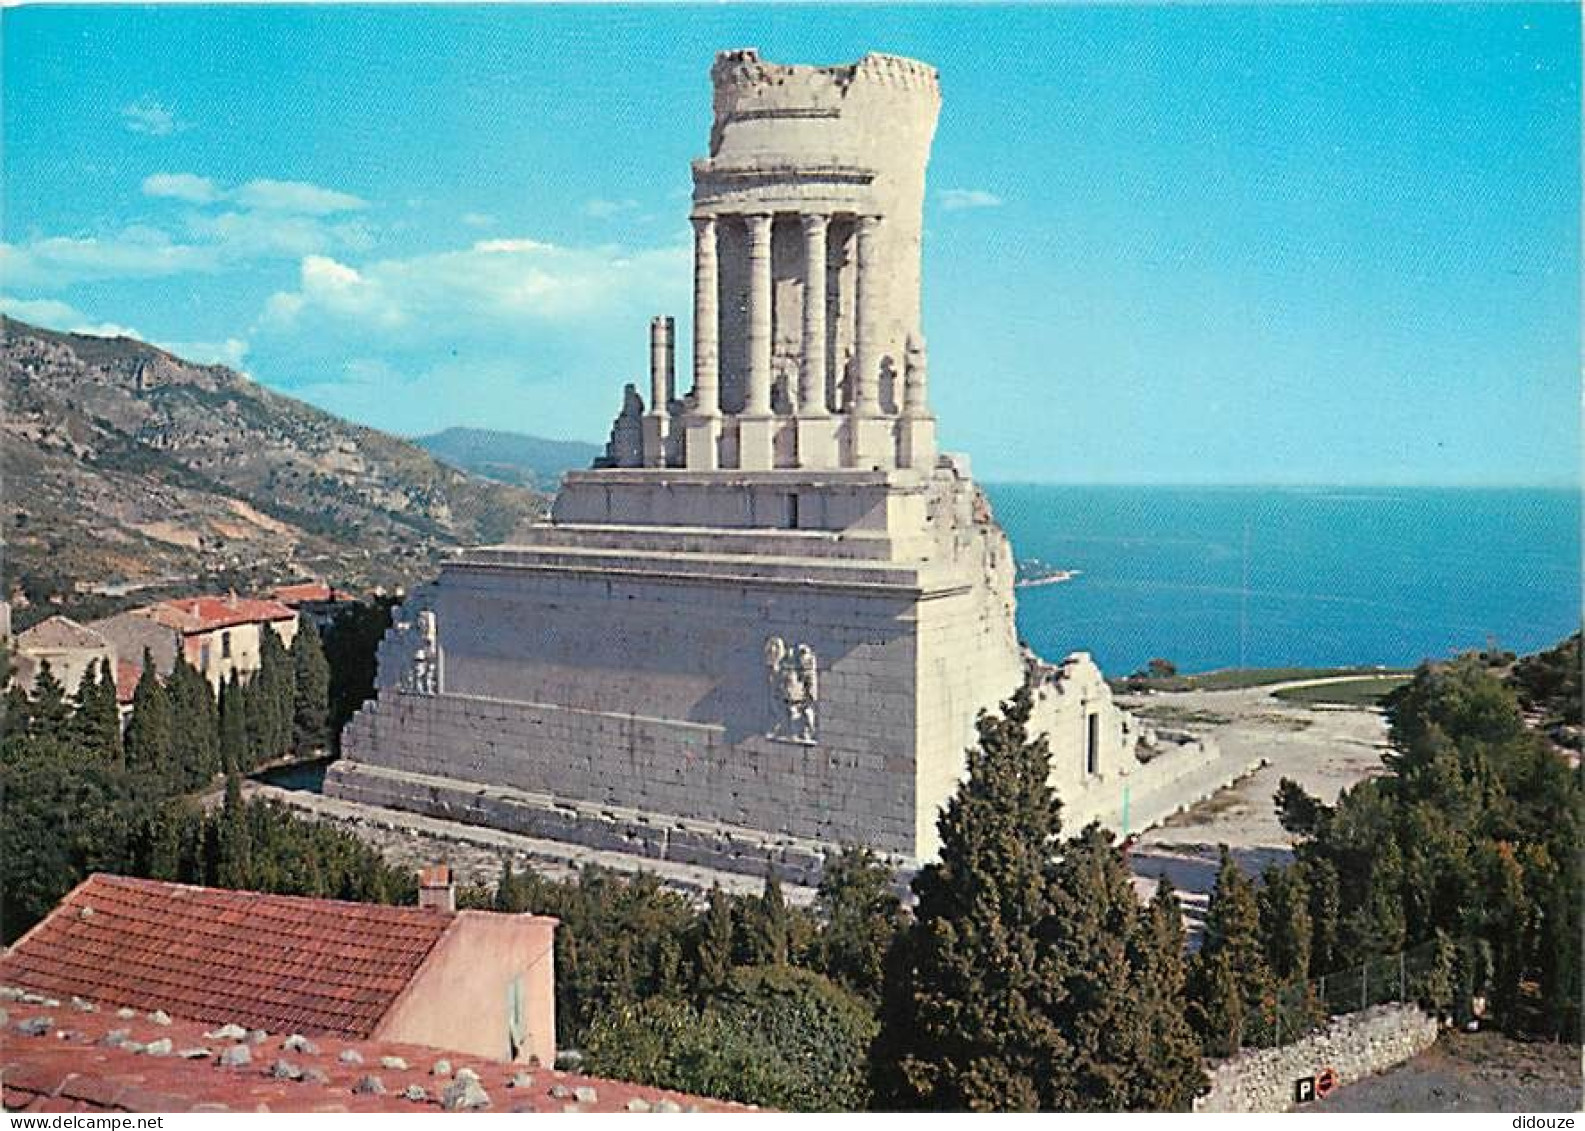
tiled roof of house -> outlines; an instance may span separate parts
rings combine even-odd
[[[76,996],[140,1010],[159,1009],[202,1022],[233,1023],[275,1031],[368,1037],[454,920],[450,915],[426,910],[237,891],[97,874],[84,881],[0,960],[0,982],[61,998]]]
[[[246,624],[296,619],[296,612],[278,601],[236,597],[202,596],[168,600],[149,607],[147,613],[159,622],[186,633],[203,632]]]
[[[142,669],[140,664],[131,660],[118,658],[115,665],[115,675],[117,699],[119,704],[131,703],[137,685],[141,677]]]
[[[293,607],[306,603],[325,603],[357,600],[355,595],[320,582],[307,582],[277,587],[272,594],[275,600]]]
[[[108,641],[99,633],[64,616],[53,615],[16,636],[16,645],[19,651],[66,648],[73,649],[103,649],[109,647]]]
[[[744,1111],[753,1109],[659,1089],[518,1064],[508,1064],[410,1044],[272,1034],[235,1025],[209,1025],[155,1011],[144,1012],[87,999],[47,997],[0,984],[0,1091],[6,1111],[63,1112],[329,1111],[426,1112],[469,1110],[504,1112]]]

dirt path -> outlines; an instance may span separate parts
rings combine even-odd
[[[1271,694],[1280,689],[1359,680],[1358,675],[1293,681],[1261,687],[1226,691],[1160,692],[1142,696],[1119,696],[1119,704],[1162,727],[1180,727],[1211,735],[1227,755],[1246,760],[1265,759],[1267,766],[1142,836],[1133,850],[1134,867],[1146,891],[1153,889],[1155,876],[1167,875],[1184,896],[1187,909],[1194,916],[1214,882],[1218,844],[1227,843],[1244,869],[1253,874],[1290,858],[1291,839],[1277,821],[1272,799],[1282,778],[1292,778],[1328,804],[1346,787],[1382,772],[1381,753],[1387,748],[1385,720],[1378,709],[1314,707],[1280,701]]]

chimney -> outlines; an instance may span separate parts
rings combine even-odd
[[[449,867],[443,864],[419,870],[419,883],[418,906],[422,909],[433,910],[448,914],[456,912],[456,893]]]

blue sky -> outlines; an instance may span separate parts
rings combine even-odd
[[[981,478],[1063,482],[1577,484],[1580,460],[1579,8],[1557,5],[978,7],[11,8],[3,13],[3,237],[0,301],[14,315],[61,328],[126,329],[188,355],[236,365],[271,386],[376,427],[409,434],[460,424],[600,439],[628,381],[643,379],[648,316],[674,312],[685,341],[689,308],[688,161],[705,150],[710,112],[708,69],[716,49],[754,45],[776,61],[848,62],[869,49],[913,55],[940,67],[945,98],[926,204],[925,313],[935,405],[948,446],[970,452]]]

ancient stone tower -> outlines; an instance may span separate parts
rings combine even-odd
[[[884,54],[835,68],[770,64],[750,49],[717,56],[709,156],[693,163],[694,295],[691,389],[678,395],[672,317],[650,323],[648,399],[629,385],[604,458],[564,479],[550,519],[520,543],[463,552],[405,605],[380,651],[380,697],[349,724],[326,790],[341,796],[650,856],[760,873],[771,860],[791,879],[811,880],[830,845],[861,842],[907,862],[934,855],[938,810],[959,781],[976,716],[1031,679],[1070,817],[1137,826],[1154,803],[1129,791],[1162,774],[1163,761],[1137,758],[1141,735],[1082,654],[1051,668],[1021,650],[1015,634],[1012,553],[963,457],[937,455],[920,318],[920,239],[926,165],[941,98],[933,68]]]

